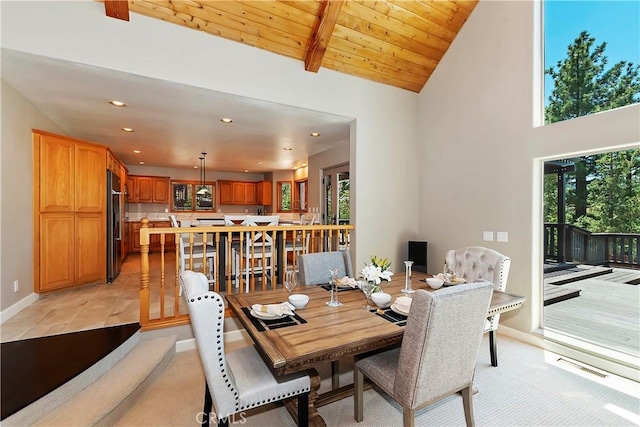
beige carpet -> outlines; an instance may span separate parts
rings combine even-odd
[[[625,426],[640,425],[640,384],[611,376],[604,380],[564,363],[557,363],[558,356],[500,335],[499,342],[499,368],[490,367],[487,338],[483,344],[477,367],[475,382],[480,392],[474,398],[475,421],[478,426]],[[165,371],[117,425],[122,426],[198,426],[198,415],[202,409],[204,388],[204,376],[197,351],[193,350],[177,354]],[[364,422],[356,423],[353,418],[353,399],[346,399],[318,409],[328,426],[402,426],[402,410],[396,403],[375,389],[365,391]],[[465,425],[461,397],[453,396],[418,412],[416,418],[416,426],[454,426]],[[236,420],[240,426],[294,426],[295,424],[284,408],[279,407]],[[329,387],[327,369],[321,372],[324,379],[321,391]],[[342,383],[352,382],[351,371],[342,374]]]

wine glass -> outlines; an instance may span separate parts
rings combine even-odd
[[[285,276],[284,285],[290,295],[296,287],[298,283],[297,277],[297,273],[294,271],[286,271]]]
[[[375,284],[372,282],[364,280],[361,280],[357,282],[360,289],[362,290],[366,297],[366,305],[362,308],[365,310],[369,310],[375,307],[373,307],[369,305],[369,301],[375,287]]]
[[[343,304],[338,302],[337,288],[338,274],[338,269],[330,269],[331,277],[331,300],[325,304],[331,307],[337,307],[342,305]]]

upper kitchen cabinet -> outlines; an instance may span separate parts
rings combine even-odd
[[[105,193],[106,177],[105,173],[106,149],[101,146],[80,142],[60,136],[44,133],[34,133],[34,173],[37,169],[39,179],[34,181],[39,187],[39,204],[41,212],[103,212],[105,207]]]
[[[105,148],[89,144],[75,143],[75,212],[101,212],[105,210],[106,196],[106,183],[105,158],[106,152]]]
[[[271,181],[262,181],[257,183],[256,190],[256,203],[259,205],[268,206],[272,205],[272,186]]]
[[[170,183],[169,177],[146,176],[142,176],[128,175],[127,184],[129,196],[129,202],[140,203],[169,203]]]
[[[219,196],[219,205],[271,205],[271,181],[252,182],[240,181],[234,181],[218,180]]]

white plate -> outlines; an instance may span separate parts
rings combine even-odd
[[[410,315],[408,311],[401,310],[395,303],[391,305],[391,310],[397,313],[402,315],[406,316]]]
[[[281,317],[275,314],[266,312],[257,312],[252,309],[250,312],[251,315],[259,319],[268,320],[283,318],[287,314],[283,314]]]

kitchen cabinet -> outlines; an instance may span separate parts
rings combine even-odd
[[[233,204],[233,183],[230,181],[218,181],[219,195],[219,204],[224,205]]]
[[[33,130],[34,180],[33,191],[34,209],[34,248],[37,255],[34,259],[34,291],[43,292],[93,282],[106,281],[106,182],[107,148],[101,145],[40,131]]]
[[[271,182],[267,181],[261,182],[230,181],[218,180],[219,202],[220,205],[271,205]]]
[[[129,175],[127,179],[127,185],[129,193],[129,202],[140,203],[169,203],[169,193],[170,181],[169,177],[145,176],[141,176]]]
[[[129,239],[130,244],[129,248],[131,252],[140,252],[140,234],[141,222],[136,221],[128,223],[130,232]],[[165,253],[170,253],[175,251],[175,234],[165,234]],[[149,251],[161,251],[161,240],[160,235],[150,235]],[[164,227],[168,228],[172,227],[170,221],[149,221],[148,226],[151,228],[160,228]]]
[[[245,204],[251,205],[255,205],[256,203],[256,183],[249,182],[251,183],[244,183],[244,198]]]
[[[270,206],[272,203],[272,185],[271,181],[262,181],[257,183],[256,190],[256,205]]]
[[[244,182],[233,182],[232,186],[233,188],[233,204],[245,204],[245,187]]]

